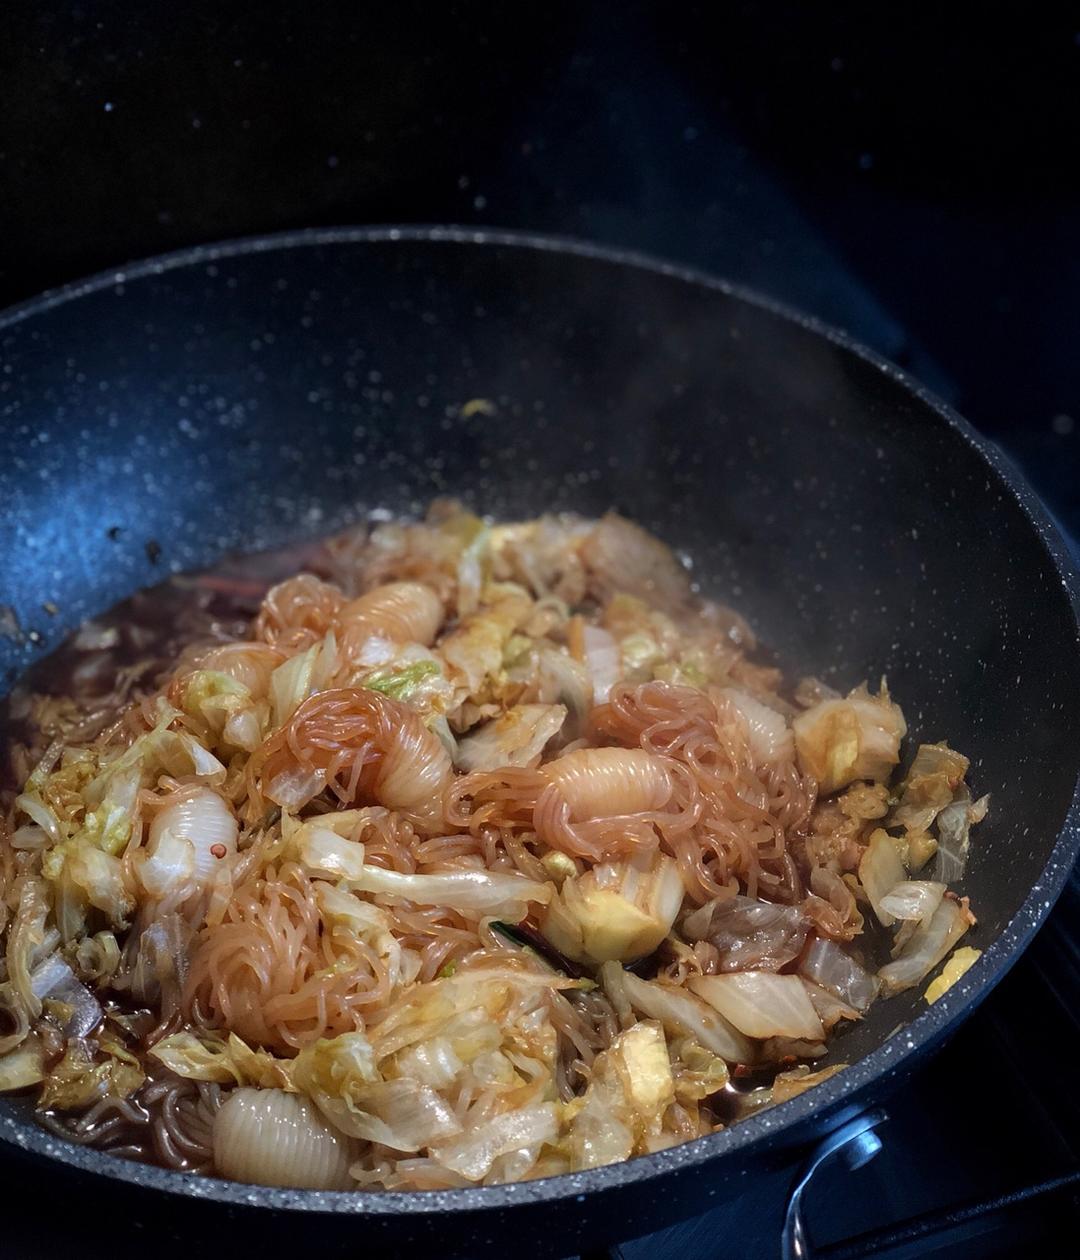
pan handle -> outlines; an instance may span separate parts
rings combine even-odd
[[[864,1112],[835,1130],[817,1145],[802,1168],[788,1198],[781,1240],[781,1260],[811,1260],[811,1245],[803,1215],[803,1195],[818,1169],[835,1156],[840,1155],[850,1170],[854,1171],[869,1162],[882,1148],[882,1141],[874,1129],[888,1118],[885,1111],[879,1109]]]

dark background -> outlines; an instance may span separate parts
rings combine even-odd
[[[1080,527],[1075,428],[1080,409],[1080,7],[1055,4],[693,4],[334,3],[22,4],[4,6],[0,44],[0,304],[87,273],[185,244],[303,225],[401,221],[491,224],[572,234],[633,246],[718,271],[844,326],[932,384],[1021,461],[1058,514]]]

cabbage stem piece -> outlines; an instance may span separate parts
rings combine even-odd
[[[630,961],[650,955],[668,935],[681,906],[684,891],[676,863],[667,854],[657,853],[653,859],[603,863],[581,875],[566,879],[550,904],[540,928],[546,938],[565,956],[580,962]]]

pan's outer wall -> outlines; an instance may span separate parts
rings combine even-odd
[[[994,794],[965,887],[980,918],[974,944],[993,947],[960,987],[886,1043],[890,1029],[921,1012],[918,994],[883,1005],[844,1041],[843,1058],[878,1052],[813,1095],[703,1144],[554,1186],[540,1197],[563,1199],[557,1237],[613,1231],[603,1199],[618,1196],[618,1231],[631,1236],[667,1215],[703,1210],[696,1175],[728,1194],[737,1185],[747,1144],[781,1144],[851,1098],[933,1043],[1006,967],[1051,904],[1077,843],[1068,828],[1079,755],[1077,627],[1063,560],[1038,508],[978,451],[967,429],[881,364],[808,325],[712,283],[589,250],[453,233],[342,233],[207,251],[118,277],[1,323],[0,540],[0,596],[33,639],[0,638],[0,666],[7,679],[84,618],[169,571],[208,565],[225,550],[261,548],[328,531],[373,509],[417,513],[431,497],[450,492],[499,517],[517,517],[563,507],[596,514],[614,505],[692,556],[703,588],[745,612],[786,664],[844,686],[886,675],[917,739],[945,739],[972,756],[974,787]],[[534,1186],[446,1197],[446,1209],[503,1208],[536,1195]],[[38,1146],[8,1102],[0,1102],[0,1135]],[[489,1211],[451,1227],[479,1248]],[[417,1208],[382,1223],[399,1238],[416,1234]],[[158,1171],[127,1169],[127,1177],[180,1188]],[[255,1191],[277,1207],[299,1198]]]

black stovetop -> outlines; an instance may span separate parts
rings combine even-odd
[[[1080,121],[1080,21],[1064,7],[1043,6],[1038,22],[980,10],[976,29],[957,5],[915,20],[904,6],[875,5],[858,17],[826,5],[733,3],[724,6],[419,4],[326,4],[304,15],[284,0],[163,7],[100,2],[15,8],[0,53],[0,180],[7,212],[0,252],[0,305],[97,269],[190,243],[299,225],[353,222],[466,222],[571,234],[657,253],[725,275],[837,324],[905,366],[952,402],[1018,462],[1065,526],[1080,537],[1080,355],[1080,167],[1072,160]],[[938,1245],[952,1257],[1068,1254],[1058,1239],[1077,1236],[1080,1209],[1068,1189],[1001,1212],[969,1214],[952,1233],[889,1242],[882,1234],[898,1222],[1071,1173],[1078,1165],[1078,1096],[1072,1070],[1080,1007],[1080,887],[1074,882],[1032,948],[950,1045],[889,1104],[881,1155],[856,1173],[827,1168],[810,1188],[809,1222],[821,1255],[928,1255]],[[616,1250],[624,1258],[774,1256],[790,1168],[756,1180],[737,1204]],[[57,1215],[41,1178],[0,1158],[5,1186],[34,1208],[0,1233],[0,1252],[17,1260],[95,1251],[84,1221]],[[833,1244],[878,1230],[847,1251]]]

